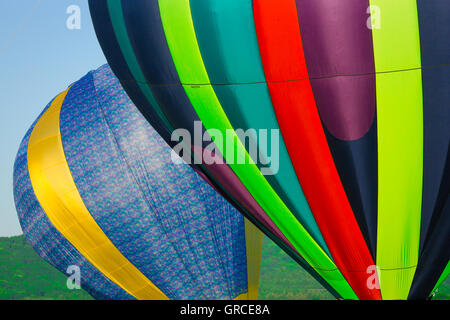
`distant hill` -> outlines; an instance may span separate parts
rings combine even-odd
[[[58,271],[42,259],[37,254],[26,241],[24,236],[7,238],[0,238],[0,299],[92,299],[89,295],[81,290],[77,290],[71,291],[67,289],[66,284],[67,277]]]
[[[0,300],[19,299],[82,299],[92,299],[88,294],[81,290],[68,290],[66,286],[66,276],[55,269],[38,256],[22,236],[8,238],[0,238]],[[261,281],[259,293],[259,299],[294,299],[317,300],[334,299],[331,295],[313,278],[294,262],[271,241],[265,237],[264,242],[261,271]],[[447,279],[438,291],[436,298],[450,300],[450,279]]]

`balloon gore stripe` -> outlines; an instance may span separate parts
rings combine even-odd
[[[139,299],[166,299],[168,298],[121,254],[100,228],[86,208],[71,175],[64,153],[59,126],[59,116],[62,104],[70,88],[63,93],[56,97],[49,109],[45,112],[37,123],[30,137],[28,151],[28,158],[30,178],[37,197],[49,219],[58,230],[62,234],[97,268],[110,279],[130,294]]]
[[[253,2],[256,27],[264,67],[276,114],[292,160],[309,204],[336,264],[360,299],[379,299],[379,290],[371,290],[366,286],[367,269],[374,264],[348,201],[332,158],[319,116],[309,78],[302,45],[296,4],[294,0],[279,2],[257,0]],[[294,79],[306,79],[301,81],[290,81]]]

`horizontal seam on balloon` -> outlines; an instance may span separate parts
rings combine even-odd
[[[388,271],[403,270],[415,268],[417,267],[417,265],[413,265],[413,266],[404,267],[400,268],[379,268],[379,270]]]
[[[41,138],[35,142],[35,145],[41,144],[42,143],[50,139],[53,139],[59,135],[49,135],[51,136],[47,136],[43,138]],[[31,148],[36,147],[34,146],[29,147]]]
[[[349,270],[331,269],[323,269],[312,266],[315,270],[319,270],[323,271],[328,272],[339,270],[340,272],[357,273],[367,273],[367,270]],[[398,268],[380,268],[378,267],[377,269],[382,271],[386,271],[405,270],[415,268],[418,266],[416,265],[411,266]]]
[[[277,83],[296,82],[301,81],[316,80],[336,78],[341,77],[353,77],[374,75],[395,73],[412,71],[430,69],[442,67],[449,67],[450,63],[444,64],[429,66],[424,66],[415,68],[403,69],[388,71],[382,71],[370,73],[341,74],[335,75],[326,76],[318,77],[313,77],[294,79],[284,80],[262,81],[252,82],[230,83],[170,83],[164,84],[152,83],[147,81],[129,80],[121,80],[124,82],[131,82],[138,83],[147,84],[151,86],[158,86],[162,87],[169,86],[217,86],[242,85],[263,84]]]

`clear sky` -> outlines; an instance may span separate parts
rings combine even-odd
[[[14,160],[20,143],[28,128],[52,98],[89,71],[98,67],[106,62],[96,38],[90,18],[87,0],[2,0],[0,4],[0,145],[1,149],[0,166],[0,236],[8,236],[22,234],[14,206],[12,176]],[[70,15],[65,12],[70,5],[77,5],[81,10],[81,29],[68,29],[65,23]]]

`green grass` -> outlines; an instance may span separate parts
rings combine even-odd
[[[88,294],[81,290],[69,290],[66,286],[67,277],[55,269],[38,256],[22,236],[7,238],[0,238],[0,300],[21,299],[49,299],[70,300],[75,299],[79,300],[92,299]],[[316,300],[335,299],[320,284],[268,239],[264,238],[264,242],[259,295],[259,299],[289,299]],[[439,289],[436,295],[437,299],[450,300],[450,279],[447,279]]]
[[[21,299],[92,299],[89,295],[81,290],[68,290],[66,286],[67,277],[58,271],[37,255],[27,242],[23,236],[7,238],[0,238],[0,300]]]
[[[260,277],[259,299],[266,299],[321,300],[335,299],[326,289],[325,289],[311,276],[305,271],[276,245],[269,239],[265,236],[263,245],[262,260]]]
[[[435,295],[434,299],[439,300],[450,300],[450,279],[448,276],[447,278],[438,289]]]

